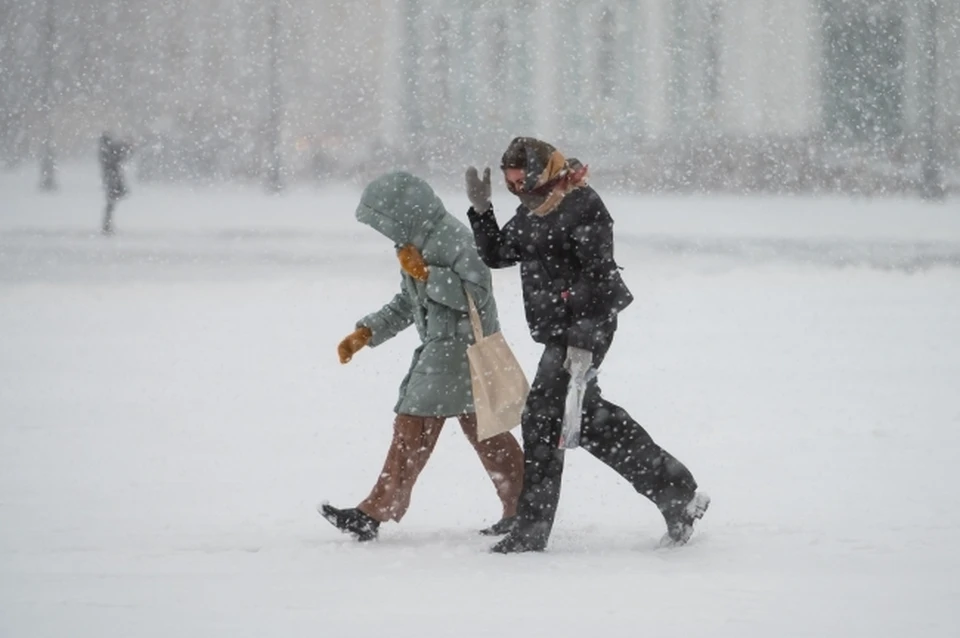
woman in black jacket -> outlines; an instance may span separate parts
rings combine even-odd
[[[527,322],[534,340],[545,346],[522,417],[524,449],[524,482],[515,522],[501,530],[509,534],[491,549],[503,553],[545,550],[559,501],[564,455],[560,437],[572,374],[584,386],[579,445],[616,471],[658,506],[667,523],[666,544],[685,544],[692,534],[694,521],[702,516],[711,501],[707,495],[696,492],[698,486],[687,468],[659,446],[624,409],[602,398],[595,374],[610,347],[617,325],[617,315],[633,301],[613,256],[612,220],[598,194],[586,182],[587,168],[574,159],[567,159],[551,145],[526,136],[514,139],[502,157],[502,166],[508,189],[522,201],[514,216],[500,229],[492,209],[489,168],[480,179],[475,168],[467,170],[467,193],[472,205],[468,214],[481,258],[491,268],[505,268],[519,263]]]

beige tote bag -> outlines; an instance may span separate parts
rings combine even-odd
[[[477,416],[479,441],[511,430],[519,424],[529,389],[529,383],[520,365],[500,331],[484,337],[478,311],[470,294],[466,293],[475,342],[467,348],[474,402]]]

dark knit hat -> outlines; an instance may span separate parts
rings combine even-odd
[[[523,169],[525,174],[524,183],[524,191],[531,192],[540,187],[553,178],[564,162],[564,158],[553,145],[535,138],[521,136],[513,139],[504,153],[501,160],[501,169],[516,168]]]
[[[548,143],[534,138],[521,136],[513,139],[508,146],[502,157],[501,164],[501,169],[514,168],[536,168],[531,163],[539,166],[542,171],[551,155],[556,151],[555,147]]]

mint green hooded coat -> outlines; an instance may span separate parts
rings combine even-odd
[[[394,172],[379,177],[365,188],[355,218],[389,239],[397,249],[409,243],[417,246],[429,269],[428,281],[419,282],[401,270],[400,290],[389,303],[356,323],[372,330],[371,347],[379,346],[412,324],[416,327],[421,343],[414,353],[409,371],[401,384],[395,411],[399,414],[441,417],[473,412],[474,408],[466,349],[474,340],[469,318],[465,290],[469,291],[479,310],[485,336],[497,331],[499,327],[490,271],[478,256],[471,230],[446,211],[441,201],[425,181],[405,172]]]

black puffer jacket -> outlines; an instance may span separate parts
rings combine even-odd
[[[513,218],[500,228],[493,213],[479,214],[471,208],[468,213],[480,256],[490,268],[501,268],[521,263],[521,279],[527,320],[533,339],[539,343],[559,342],[569,346],[593,350],[610,337],[616,315],[630,304],[633,297],[623,281],[613,255],[613,221],[598,194],[587,185],[569,193],[551,213],[544,216],[533,215],[526,206],[521,205]]]

